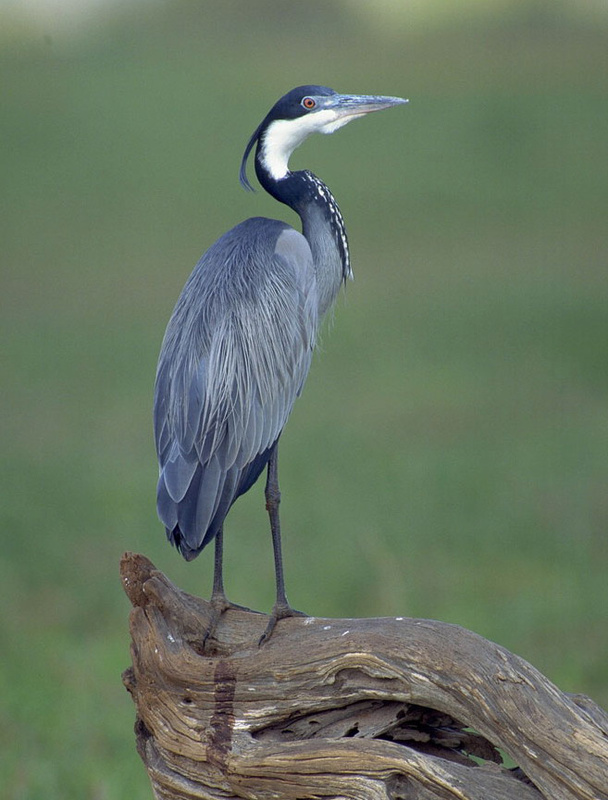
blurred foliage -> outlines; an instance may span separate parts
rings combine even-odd
[[[566,13],[564,3],[515,2],[509,15],[452,18],[450,26],[373,25],[357,5],[228,0],[124,6],[115,21],[99,21],[72,37],[3,37],[1,135],[2,357],[2,615],[0,782],[12,800],[148,798],[151,794],[133,746],[131,704],[119,680],[129,661],[126,602],[116,572],[123,549],[142,551],[189,592],[209,593],[212,559],[206,554],[188,566],[166,545],[154,508],[156,469],[150,418],[153,375],[164,327],[183,283],[200,254],[223,231],[246,216],[261,214],[296,220],[268,197],[243,193],[236,182],[241,152],[253,128],[275,99],[294,85],[316,81],[342,90],[410,96],[410,106],[359,121],[332,137],[314,138],[294,155],[293,165],[318,171],[337,196],[349,227],[356,279],[340,301],[284,437],[281,459],[287,581],[293,603],[312,614],[341,616],[411,614],[461,623],[526,657],[565,690],[585,692],[607,706],[608,421],[606,220],[608,179],[607,28]],[[227,528],[227,584],[233,600],[267,610],[273,599],[272,563],[261,489],[256,487],[232,509]]]

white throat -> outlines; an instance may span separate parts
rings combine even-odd
[[[317,132],[327,134],[332,133],[353,119],[360,115],[338,116],[334,110],[326,109],[291,120],[275,120],[268,127],[261,142],[260,153],[260,160],[273,179],[279,180],[285,177],[289,172],[288,163],[290,157],[294,150],[311,134]]]

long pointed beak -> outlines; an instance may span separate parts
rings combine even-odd
[[[400,97],[368,95],[355,95],[338,94],[328,97],[324,107],[333,110],[336,114],[338,118],[357,116],[362,116],[368,113],[383,110],[394,106],[408,103],[408,100]]]

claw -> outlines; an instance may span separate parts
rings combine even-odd
[[[275,604],[269,618],[268,623],[264,632],[260,638],[258,644],[260,646],[269,640],[273,632],[277,622],[282,619],[293,617],[307,617],[308,615],[300,611],[294,609],[287,604]]]
[[[203,638],[203,648],[205,647],[210,637],[212,637],[223,614],[228,610],[232,609],[251,612],[252,610],[246,607],[230,602],[222,590],[222,592],[214,592],[210,598],[211,612],[209,624]]]

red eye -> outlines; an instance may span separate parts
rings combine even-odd
[[[309,110],[313,109],[316,105],[316,101],[311,97],[306,97],[301,101],[301,105],[305,108]]]

